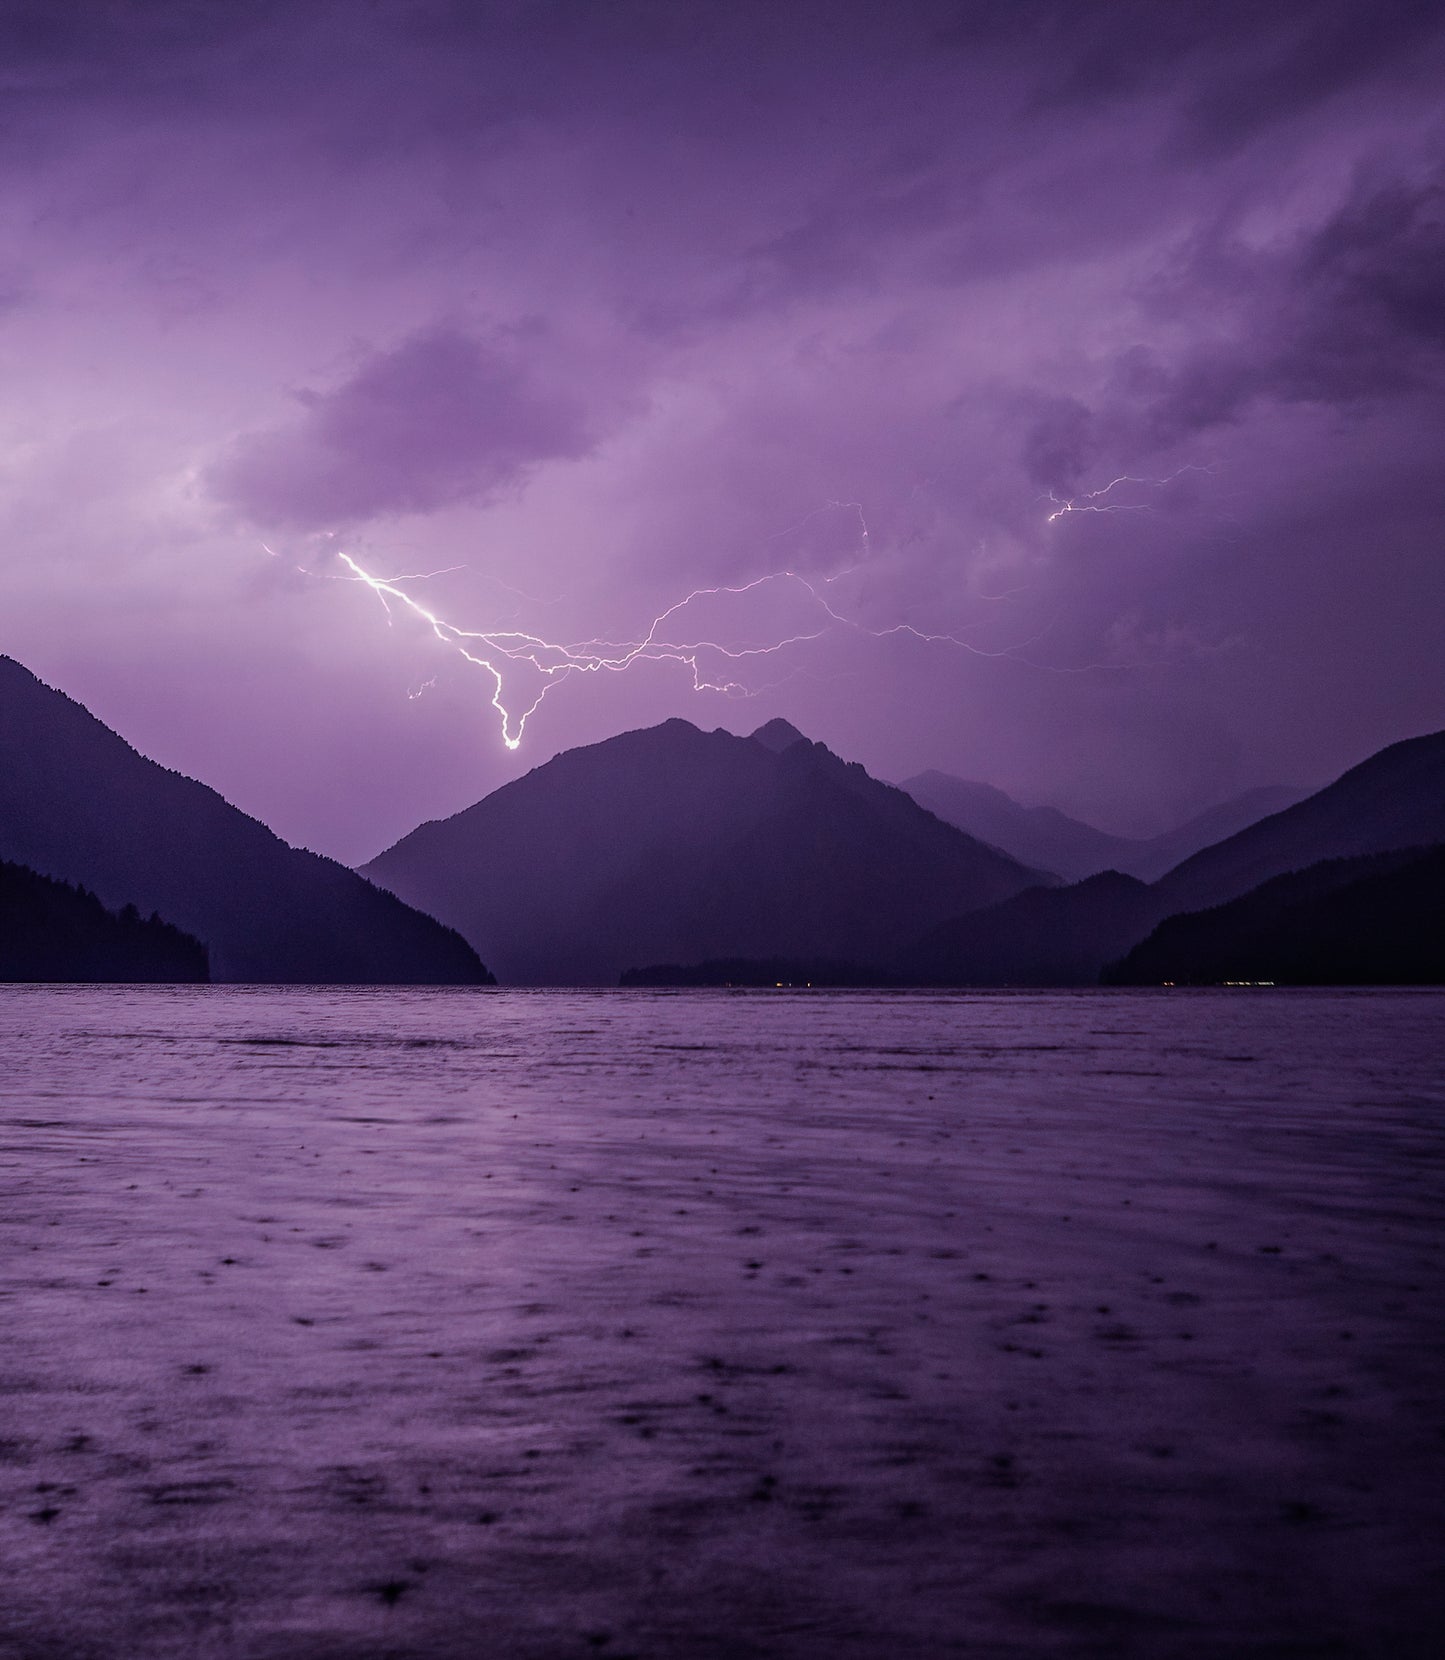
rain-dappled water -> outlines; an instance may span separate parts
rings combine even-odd
[[[634,1657],[1433,1656],[1445,1607],[1445,998],[1427,993],[788,994],[3,988],[0,1023],[0,1655],[28,1660]]]

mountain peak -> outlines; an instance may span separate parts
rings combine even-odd
[[[798,742],[810,742],[801,732],[785,719],[778,717],[769,721],[750,734],[750,738],[772,751],[780,754]]]
[[[1037,873],[945,825],[902,793],[806,739],[781,719],[749,737],[672,722],[563,753],[447,820],[420,827],[365,867],[366,876],[486,944],[487,961],[511,984],[613,984],[633,965],[784,959],[790,962],[881,964],[927,926],[1010,895],[1039,879]]]

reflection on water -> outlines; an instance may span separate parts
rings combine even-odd
[[[0,994],[0,1231],[5,1344],[0,1352],[0,1654],[31,1660],[215,1655],[260,1660],[532,1656],[1422,1656],[1435,1653],[1445,1386],[1441,1284],[1445,998],[1408,993],[936,995],[5,988]]]

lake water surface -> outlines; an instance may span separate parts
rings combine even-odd
[[[476,1660],[566,1657],[1282,1657],[1435,1657],[1445,1611],[1445,997],[1432,993],[747,994],[0,987],[0,1654],[8,1660]]]

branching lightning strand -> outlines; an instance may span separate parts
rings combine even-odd
[[[693,690],[752,697],[760,690],[722,672],[721,678],[702,667],[705,653],[733,664],[774,656],[790,648],[815,642],[836,627],[879,640],[904,636],[925,644],[949,645],[979,657],[1010,660],[1051,673],[1073,674],[1129,665],[1092,663],[1070,667],[1034,661],[1019,654],[1048,632],[1048,625],[1014,645],[991,651],[957,634],[924,630],[904,621],[876,629],[842,613],[820,592],[861,568],[856,563],[826,576],[808,577],[791,568],[778,569],[740,584],[695,588],[656,615],[639,640],[592,639],[563,644],[518,628],[467,629],[454,624],[414,597],[404,585],[450,574],[464,566],[382,577],[364,568],[352,554],[338,549],[335,555],[348,574],[331,579],[362,584],[376,596],[390,624],[396,607],[418,619],[442,645],[488,675],[491,685],[490,705],[498,715],[503,743],[510,750],[519,749],[528,722],[558,683],[577,675],[624,672],[640,661],[678,662],[691,670]],[[745,596],[774,585],[789,585],[802,591],[817,610],[819,626],[767,641],[729,644],[714,638],[672,638],[678,619],[695,601]],[[1209,468],[1186,466],[1160,480],[1122,474],[1097,490],[1067,500],[1048,492],[1054,508],[1045,521],[1051,525],[1068,513],[1146,511],[1148,504],[1105,500],[1120,486],[1130,483],[1159,488],[1188,472],[1208,472]],[[525,707],[513,708],[505,700],[504,666],[524,663],[543,677],[540,689]],[[818,513],[841,508],[857,513],[864,555],[869,549],[869,529],[860,503],[837,501],[815,511],[779,535],[795,531]],[[416,696],[436,681],[434,676],[410,695]],[[300,564],[296,568],[311,577],[319,574]],[[275,549],[262,544],[268,554],[280,558]]]

